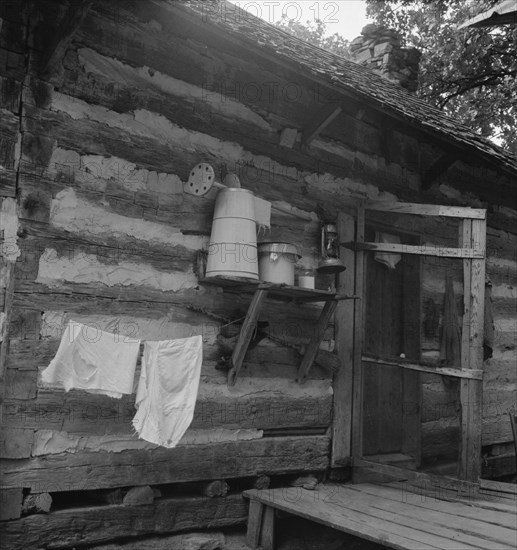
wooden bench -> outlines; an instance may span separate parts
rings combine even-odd
[[[442,500],[436,495],[410,493],[401,487],[365,484],[352,485],[322,484],[314,491],[294,487],[245,491],[243,495],[250,499],[247,539],[247,544],[254,549],[260,547],[264,550],[274,550],[274,520],[275,508],[355,536],[400,550],[481,550],[514,550],[517,537],[517,501],[506,501],[464,499]]]

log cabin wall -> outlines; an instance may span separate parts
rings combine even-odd
[[[488,272],[492,281],[497,338],[493,358],[485,363],[483,445],[497,476],[507,467],[512,433],[505,412],[515,401],[515,285],[517,248],[515,194],[508,176],[459,160],[423,190],[424,171],[443,153],[439,146],[407,125],[390,122],[382,113],[336,96],[292,66],[274,62],[225,35],[185,7],[165,2],[94,2],[68,43],[59,62],[42,72],[42,60],[60,19],[67,16],[69,3],[41,1],[5,18],[2,36],[12,27],[19,40],[2,41],[1,89],[10,91],[1,124],[6,178],[2,182],[3,211],[11,211],[16,198],[18,216],[8,218],[16,229],[19,252],[11,279],[2,272],[2,293],[12,280],[12,300],[3,300],[9,331],[1,347],[6,356],[3,409],[2,482],[19,500],[21,489],[53,493],[222,479],[232,479],[325,470],[329,463],[329,435],[332,406],[332,380],[328,370],[313,367],[310,380],[300,387],[294,382],[298,357],[293,349],[266,340],[249,353],[235,388],[227,388],[225,373],[214,368],[221,353],[215,338],[221,325],[244,314],[250,299],[198,284],[197,255],[209,239],[215,191],[200,199],[182,192],[191,167],[203,160],[213,165],[219,178],[227,171],[237,172],[243,186],[269,201],[289,204],[299,217],[274,214],[268,239],[298,243],[308,267],[317,261],[319,218],[349,209],[350,197],[488,207]],[[67,393],[42,385],[38,375],[54,356],[68,319],[149,341],[202,334],[204,359],[196,414],[183,445],[167,451],[136,439],[131,429],[135,395],[116,400],[73,390]],[[454,443],[455,427],[448,394],[431,376],[424,379],[423,436],[429,455],[446,453]],[[264,316],[274,337],[292,344],[306,343],[315,324],[318,308],[270,301]],[[244,522],[245,510],[239,500],[227,501],[225,509],[202,501],[207,513],[169,528],[154,520],[129,534]],[[278,145],[283,129],[292,128],[301,133],[337,103],[344,110],[304,149]],[[443,303],[444,285],[439,265],[424,265],[422,302]],[[444,224],[414,220],[413,230],[430,242],[451,242],[455,229]],[[424,353],[436,356],[438,325],[422,330]],[[126,534],[132,519],[126,511],[117,533]],[[92,528],[86,527],[83,542],[101,540]],[[77,532],[63,533],[65,543],[79,543]],[[393,227],[407,228],[406,221],[393,217]],[[197,501],[191,502],[194,517],[202,507]],[[331,346],[331,326],[326,338]]]

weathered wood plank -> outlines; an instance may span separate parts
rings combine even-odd
[[[248,546],[255,550],[258,546],[260,541],[260,537],[263,518],[264,506],[261,502],[255,500],[250,502],[247,526],[246,542]]]
[[[433,205],[413,203],[396,203],[380,201],[367,201],[365,205],[365,209],[386,212],[390,212],[406,214],[414,214],[428,216],[438,216],[475,219],[486,219],[486,210],[482,209],[476,209],[468,207],[461,207],[442,205]]]
[[[364,363],[377,365],[394,366],[404,369],[443,375],[452,377],[473,379],[482,380],[483,376],[483,370],[462,369],[458,369],[439,367],[428,366],[406,362],[393,361],[375,358],[364,355],[362,359]]]
[[[413,361],[421,361],[422,289],[422,258],[415,256],[403,256],[402,261],[403,271],[402,278],[404,303],[403,308],[403,340],[406,357]],[[402,443],[401,452],[413,456],[416,467],[420,467],[421,462],[422,412],[423,397],[420,373],[407,370],[402,372],[402,396],[403,400],[402,421]],[[415,237],[415,242],[419,245],[420,239]]]
[[[79,507],[51,512],[46,515],[32,515],[16,521],[2,522],[0,526],[0,536],[5,547],[14,550],[22,550],[43,545],[48,549],[69,548],[79,545],[91,545],[123,538],[141,536],[151,534],[162,534],[202,529],[226,527],[246,523],[248,503],[238,494],[220,498],[180,497],[159,499],[152,504],[134,507],[120,505]]]
[[[338,467],[351,456],[353,373],[354,345],[353,334],[355,302],[349,301],[343,301],[338,304],[336,315],[336,324],[335,328],[337,351],[342,365],[334,379],[333,421],[332,428],[332,449],[331,462],[333,467]],[[340,258],[347,269],[339,277],[338,292],[343,293],[355,288],[355,255],[352,251],[342,248],[339,253]],[[355,222],[352,216],[342,213],[338,218],[338,234],[341,242],[355,240]]]
[[[275,510],[271,507],[266,507],[264,511],[264,515],[262,524],[261,535],[260,539],[263,550],[274,550],[275,528]]]
[[[361,538],[383,544],[392,548],[410,550],[417,548],[453,550],[459,547],[467,549],[482,548],[481,544],[476,544],[476,537],[463,533],[463,529],[451,524],[450,519],[446,513],[428,512],[434,520],[426,520],[424,512],[419,516],[409,504],[396,502],[395,498],[400,493],[395,489],[391,489],[394,499],[383,498],[367,492],[368,486],[363,490],[363,485],[355,486],[323,485],[319,487],[317,502],[311,491],[283,488],[260,491],[255,490],[245,491],[245,495],[264,504],[331,527],[352,534]],[[495,536],[496,526],[487,525],[486,527],[494,537],[484,538],[483,543],[489,548],[510,548],[508,541],[509,529]]]
[[[211,479],[227,479],[273,473],[277,474],[301,471],[323,471],[328,465],[329,438],[325,436],[304,437],[267,438],[255,440],[205,445],[178,446],[172,449],[160,448],[148,451],[128,451],[119,453],[99,452],[86,452],[76,455],[63,454],[17,461],[0,461],[4,487],[29,487],[35,492],[51,492],[105,488],[135,485],[171,483]]]
[[[420,246],[401,244],[381,243],[365,242],[363,243],[341,243],[342,246],[353,248],[351,249],[393,253],[403,253],[442,257],[459,258],[468,258],[485,259],[485,251],[481,248],[456,248],[432,246],[420,245]]]
[[[354,458],[362,456],[363,450],[363,379],[364,379],[362,362],[361,362],[363,350],[363,322],[365,306],[364,294],[365,280],[365,256],[363,251],[359,250],[355,252],[355,294],[363,298],[355,302],[354,317],[354,329],[353,386],[352,411],[352,455]],[[364,205],[362,204],[357,208],[356,229],[356,243],[363,243],[365,236],[365,212]]]
[[[419,472],[406,469],[403,470],[395,466],[373,462],[363,459],[354,459],[354,467],[358,470],[369,470],[385,474],[392,477],[394,480],[405,481],[412,483],[416,482],[426,484],[430,487],[449,489],[454,489],[462,493],[470,495],[476,495],[479,491],[479,484],[451,477],[431,474],[423,472]]]
[[[461,439],[459,469],[459,478],[477,482],[481,474],[481,430],[483,387],[481,381],[465,379],[460,382],[461,420]],[[470,276],[470,285],[466,285],[469,292],[464,299],[470,302],[470,315],[468,319],[470,335],[468,345],[468,369],[481,369],[483,360],[483,330],[485,279],[485,259],[474,259],[469,266],[465,265],[465,279]],[[463,246],[479,247],[483,251],[486,246],[486,222],[482,220],[472,220],[470,242],[465,242],[469,239],[468,229],[464,229]],[[462,356],[463,354],[463,345],[467,344],[466,340],[462,340]]]

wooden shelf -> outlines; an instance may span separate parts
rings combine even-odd
[[[209,285],[218,286],[230,292],[241,293],[254,293],[258,290],[266,290],[269,297],[282,300],[291,300],[302,303],[318,302],[337,301],[347,299],[358,299],[358,296],[340,294],[329,291],[314,289],[310,289],[294,286],[252,280],[242,278],[220,277],[201,278],[200,283]]]
[[[338,300],[354,299],[358,297],[339,294],[333,292],[251,280],[239,278],[222,277],[202,278],[199,283],[218,286],[229,292],[251,294],[252,298],[235,348],[231,360],[231,367],[228,373],[228,385],[233,386],[243,363],[244,358],[256,326],[264,302],[267,297],[302,303],[321,302],[325,303],[312,336],[298,370],[297,382],[301,383],[305,381],[319,349],[327,325],[335,311]]]

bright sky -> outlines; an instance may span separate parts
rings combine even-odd
[[[360,35],[360,31],[369,22],[366,18],[366,2],[362,0],[299,0],[295,1],[283,0],[257,0],[253,1],[243,0],[230,0],[231,2],[271,23],[275,23],[281,19],[283,13],[290,19],[294,19],[303,23],[320,19],[327,25],[327,34],[339,33],[345,38],[351,40]]]

